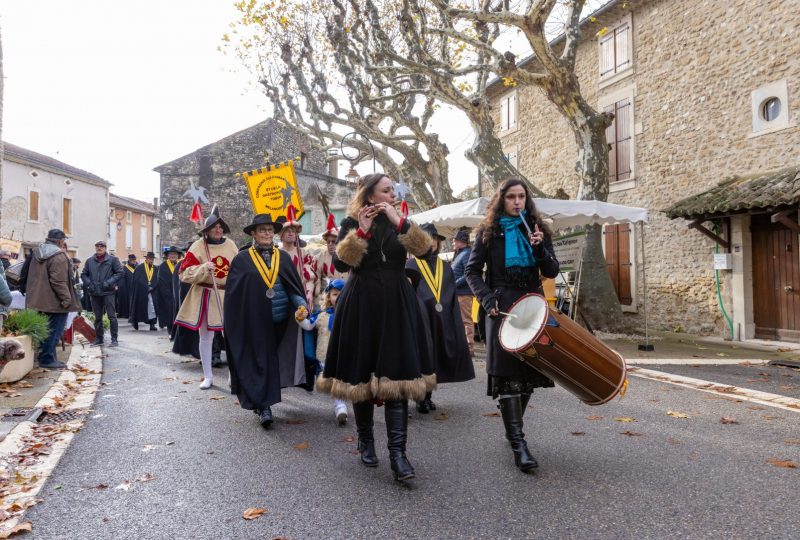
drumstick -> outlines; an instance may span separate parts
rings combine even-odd
[[[517,318],[518,316],[519,315],[504,312],[500,311],[498,311],[498,314],[503,315],[507,317],[513,318]]]

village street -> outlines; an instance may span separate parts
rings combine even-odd
[[[601,407],[588,407],[560,388],[536,392],[525,417],[525,433],[541,468],[529,477],[516,470],[493,402],[486,396],[483,362],[476,362],[476,381],[443,387],[433,395],[439,410],[409,419],[409,455],[418,477],[405,484],[393,482],[387,459],[382,408],[375,414],[379,467],[372,470],[359,465],[352,417],[347,427],[336,427],[330,397],[295,389],[284,391],[284,402],[274,407],[275,429],[264,431],[251,412],[240,409],[226,387],[227,369],[217,369],[212,390],[198,390],[199,363],[170,354],[166,333],[135,332],[127,325],[121,328],[119,348],[106,350],[101,387],[88,418],[38,497],[44,500],[26,513],[36,539],[93,538],[470,538],[795,538],[800,522],[797,504],[798,470],[774,465],[784,460],[800,461],[800,412],[632,376],[626,396]],[[755,360],[724,366],[639,366],[796,397],[800,373],[790,368],[758,365]],[[244,510],[255,507],[268,510],[258,520],[242,520]]]

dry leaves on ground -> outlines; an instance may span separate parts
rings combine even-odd
[[[577,436],[581,436],[585,435],[585,432],[579,431],[575,432],[571,432],[571,435]]]
[[[766,407],[764,407],[756,405],[752,405],[747,407],[748,409],[757,411],[762,410],[766,410]]]
[[[128,480],[123,480],[123,481],[113,489],[117,490],[128,491],[131,487],[131,482]]]
[[[666,415],[676,418],[687,419],[691,417],[687,414],[676,411],[667,411]]]
[[[7,531],[0,532],[0,539],[6,539],[21,533],[26,533],[32,531],[32,522],[25,522],[17,525],[11,529]]]
[[[625,423],[629,423],[636,422],[636,419],[631,417],[618,417],[614,418],[614,421]]]
[[[242,515],[243,519],[248,520],[253,520],[259,518],[268,511],[266,508],[257,508],[249,508],[244,511]]]
[[[291,425],[301,425],[305,423],[305,420],[299,419],[288,419],[290,420],[286,420],[286,424]]]
[[[639,432],[629,431],[631,430],[627,430],[625,431],[620,433],[624,435],[633,437],[634,436],[643,436],[644,434]]]
[[[220,400],[224,400],[225,398],[225,396],[212,396],[208,399],[210,400],[214,400],[215,401]]]
[[[739,422],[734,418],[736,417],[728,416],[723,416],[720,421],[723,424],[739,424]]]
[[[784,443],[791,445],[799,445],[800,447],[800,439],[796,438],[789,438],[791,439],[786,439],[785,438]]]
[[[485,413],[484,412],[482,416],[489,417],[500,417],[501,415],[500,413],[495,411],[496,412]]]
[[[586,416],[586,419],[592,421],[601,420],[605,417],[597,415],[596,415],[592,415],[590,416]]]
[[[136,481],[142,483],[151,481],[155,478],[153,474],[148,472],[136,478]]]
[[[303,443],[296,444],[292,447],[297,450],[303,451],[309,448],[310,444],[307,442],[301,442]]]
[[[797,469],[797,464],[790,460],[782,460],[775,458],[770,458],[766,460],[766,463],[770,464],[776,467],[784,468]]]
[[[672,438],[668,438],[667,441],[669,444],[676,445],[682,445],[683,443],[681,440]]]
[[[434,417],[435,421],[436,420],[442,421],[450,419],[448,413],[444,412],[443,412]]]

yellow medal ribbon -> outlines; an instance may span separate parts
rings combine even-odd
[[[166,263],[170,271],[170,273],[174,273],[174,269],[175,267],[173,263],[169,260],[167,260]]]
[[[269,269],[265,262],[258,253],[253,245],[248,251],[254,264],[265,283],[268,289],[272,289],[278,277],[279,271],[280,250],[274,247],[271,259],[271,266]]]
[[[135,268],[130,266],[131,265],[126,264],[125,267],[132,273],[134,272]]]
[[[154,266],[145,263],[145,271],[148,283],[152,281],[154,270]]]
[[[437,256],[436,269],[435,276],[432,272],[427,262],[418,258],[416,260],[421,273],[433,294],[436,301],[437,305],[441,305],[440,301],[443,276],[443,263],[441,258]]]

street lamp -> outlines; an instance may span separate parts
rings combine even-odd
[[[360,148],[346,144],[347,139],[362,139],[369,145],[371,152],[373,164],[373,172],[376,172],[376,164],[374,146],[368,137],[357,131],[353,131],[343,136],[340,142],[340,152],[342,156],[350,162],[350,168],[348,172],[345,176],[346,180],[354,183],[358,180],[359,175],[355,168],[355,164],[361,161],[363,154]]]
[[[344,177],[346,181],[354,183],[358,181],[359,176],[358,172],[354,169],[352,163],[348,172]]]

